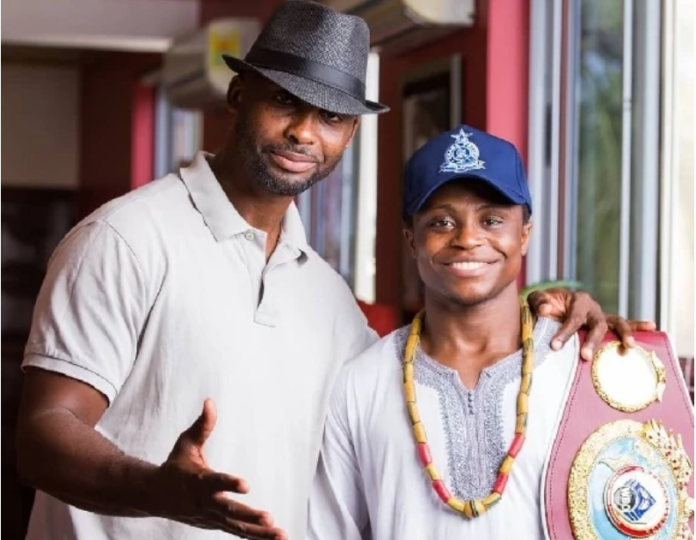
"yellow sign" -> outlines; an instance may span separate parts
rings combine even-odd
[[[228,69],[221,55],[225,54],[236,57],[240,56],[240,36],[238,30],[229,28],[223,31],[211,29],[209,33],[208,46],[208,62],[211,69],[221,68]]]

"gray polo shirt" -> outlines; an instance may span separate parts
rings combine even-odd
[[[265,254],[266,233],[249,226],[228,200],[209,167],[206,154],[199,153],[190,167],[112,201],[81,222],[67,235],[54,254],[36,306],[24,364],[55,371],[90,384],[109,399],[109,407],[96,428],[126,453],[157,464],[165,460],[179,434],[200,414],[205,397],[215,400],[219,420],[204,450],[211,468],[245,478],[250,486],[250,494],[238,497],[246,504],[269,511],[292,538],[304,538],[306,501],[316,465],[328,395],[340,366],[376,341],[344,280],[307,245],[303,227],[294,204],[285,215],[278,245],[267,264]],[[70,507],[43,493],[38,493],[30,524],[29,540],[55,538],[89,540],[158,538],[195,540],[230,537],[154,518],[134,519],[99,516]]]

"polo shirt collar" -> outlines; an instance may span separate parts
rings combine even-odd
[[[246,232],[253,228],[245,220],[230,201],[214,174],[208,162],[212,155],[204,152],[197,152],[190,166],[180,170],[180,175],[191,196],[194,205],[202,216],[206,224],[218,242]],[[305,230],[296,205],[292,203],[288,208],[282,222],[280,242],[288,245],[305,253],[309,250],[307,243]]]

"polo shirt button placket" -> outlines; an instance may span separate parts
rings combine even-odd
[[[270,327],[276,326],[276,316],[274,308],[274,303],[272,297],[272,286],[268,281],[268,273],[264,272],[262,278],[263,295],[255,313],[255,318],[256,322]]]

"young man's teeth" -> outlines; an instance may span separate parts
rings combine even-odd
[[[456,262],[451,264],[451,266],[458,269],[467,270],[475,270],[482,267],[487,263],[481,262]]]

